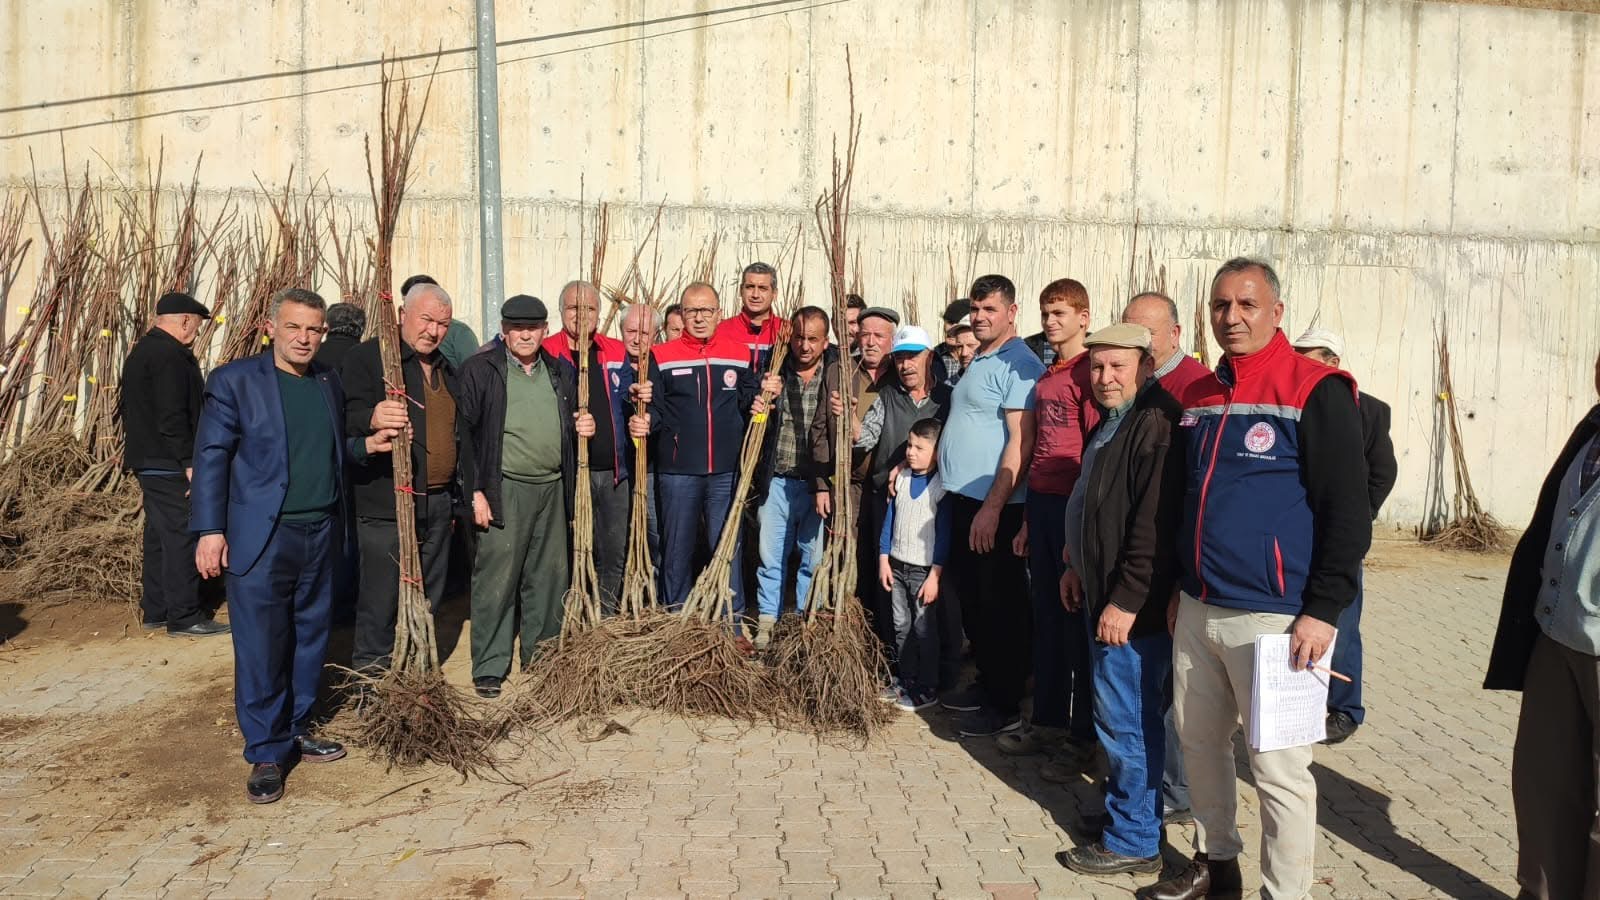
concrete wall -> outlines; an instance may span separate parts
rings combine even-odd
[[[1188,315],[1218,261],[1243,252],[1274,259],[1285,281],[1289,332],[1318,321],[1346,335],[1348,364],[1368,391],[1393,403],[1402,477],[1384,518],[1407,525],[1420,519],[1433,438],[1434,328],[1448,319],[1473,476],[1491,510],[1520,526],[1548,461],[1593,396],[1592,370],[1600,335],[1600,59],[1600,15],[1390,0],[846,0],[813,8],[804,2],[503,46],[500,79],[508,289],[550,295],[579,268],[579,196],[612,201],[611,274],[618,277],[659,202],[665,202],[659,258],[670,271],[718,232],[725,301],[741,262],[774,255],[799,226],[807,240],[803,269],[810,299],[826,291],[811,206],[828,177],[832,142],[847,124],[843,45],[853,45],[856,103],[864,121],[852,224],[868,299],[898,305],[913,292],[925,322],[947,301],[951,260],[960,282],[989,269],[1010,273],[1030,300],[1049,278],[1072,275],[1090,286],[1097,324],[1108,321],[1130,289],[1153,286],[1157,267]],[[372,60],[383,51],[465,47],[473,42],[471,2],[310,2],[0,0],[0,106]],[[201,183],[215,195],[282,180],[292,164],[302,187],[323,182],[360,217],[366,215],[362,138],[377,122],[375,69],[357,68],[0,114],[3,135],[185,109],[183,113],[0,142],[0,178],[16,186],[35,163],[44,181],[60,183],[62,147],[73,166],[137,182],[163,142],[169,172],[187,172],[202,151]],[[462,316],[478,325],[472,54],[442,59],[397,253],[397,270],[429,270],[455,291]],[[710,0],[501,0],[497,24],[502,42],[714,9]]]

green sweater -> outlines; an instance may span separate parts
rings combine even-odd
[[[288,450],[288,486],[279,519],[290,522],[312,522],[321,520],[332,513],[337,501],[336,479],[337,439],[323,391],[315,378],[296,376],[280,369],[276,371],[285,421]]]
[[[562,432],[559,405],[550,374],[542,360],[536,361],[529,373],[508,352],[506,363],[506,411],[502,453],[502,475],[524,483],[547,483],[562,478]]]

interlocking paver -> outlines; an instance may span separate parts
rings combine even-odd
[[[389,897],[393,896],[824,897],[1122,897],[1149,878],[1083,879],[1054,863],[1054,852],[1072,843],[1064,828],[1098,807],[1093,774],[1068,787],[1038,780],[1038,759],[1006,757],[987,740],[955,740],[947,714],[898,722],[865,750],[796,735],[626,713],[616,718],[631,731],[589,745],[556,733],[541,752],[508,764],[507,774],[521,783],[557,776],[526,791],[438,772],[388,772],[358,752],[341,764],[292,774],[286,800],[265,809],[245,804],[228,684],[232,648],[196,643],[178,647],[134,637],[19,649],[13,677],[0,692],[0,716],[17,729],[0,741],[0,889],[8,895]],[[1451,557],[1380,541],[1367,575],[1367,723],[1349,743],[1315,751],[1321,798],[1317,899],[1514,894],[1515,830],[1509,799],[1509,764],[1518,698],[1477,690],[1499,601],[1504,558]],[[145,727],[188,712],[221,743],[190,751],[179,772],[168,759],[140,757]],[[1257,880],[1259,827],[1253,790],[1240,784],[1247,881]],[[1189,851],[1193,830],[1168,829],[1171,862]],[[467,655],[456,651],[446,674],[462,680]],[[170,795],[155,786],[170,773]]]

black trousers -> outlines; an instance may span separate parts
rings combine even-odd
[[[879,548],[882,526],[887,513],[887,489],[879,490],[869,480],[860,487],[859,499],[856,507],[858,526],[857,537],[858,595],[868,615],[874,634],[881,640],[891,664],[896,661],[898,641],[894,621],[894,609],[891,592],[883,589],[878,573]]]
[[[195,561],[197,537],[189,531],[190,510],[187,479],[182,475],[141,475],[137,476],[141,488],[145,514],[141,607],[144,622],[166,622],[169,629],[182,629],[207,619],[201,608],[199,592],[200,579]]]
[[[951,493],[944,500],[954,504],[950,552],[945,569],[954,578],[961,609],[962,621],[976,657],[979,683],[990,706],[1005,714],[1017,713],[1031,665],[1032,613],[1025,560],[1012,552],[1012,543],[1024,522],[1024,504],[1010,503],[1002,511],[991,552],[978,554],[970,548],[969,534],[974,519],[983,504],[977,500]]]
[[[625,573],[627,549],[631,522],[632,480],[616,482],[613,470],[592,470],[590,474],[593,505],[594,557],[604,615],[612,615],[617,612],[622,582]]]
[[[393,647],[399,599],[398,534],[395,520],[360,517],[357,523],[357,535],[360,546],[360,581],[353,643],[352,668],[388,668]],[[445,596],[451,543],[452,501],[448,491],[428,493],[417,523],[424,591],[432,611],[436,613]]]

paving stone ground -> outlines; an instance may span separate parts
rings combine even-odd
[[[958,740],[946,715],[907,716],[867,748],[838,747],[793,734],[632,714],[618,717],[628,730],[588,744],[568,731],[528,749],[505,770],[526,789],[427,770],[394,773],[360,757],[293,771],[285,800],[264,808],[247,804],[231,703],[231,648],[225,640],[190,642],[143,634],[110,612],[54,609],[35,613],[13,601],[0,607],[20,635],[0,649],[0,895],[81,897],[784,897],[1123,898],[1144,879],[1084,880],[1053,862],[1081,813],[1096,806],[1089,781],[1063,788],[1037,779],[1034,760],[1006,758],[986,740]],[[1502,897],[1514,894],[1515,840],[1508,781],[1517,697],[1480,691],[1506,558],[1446,555],[1400,542],[1379,544],[1369,565],[1365,625],[1368,723],[1349,743],[1317,749],[1316,773],[1321,792],[1318,898]],[[1248,881],[1255,882],[1259,830],[1253,789],[1241,785]],[[1193,829],[1168,828],[1168,860],[1179,862],[1189,849]],[[465,639],[446,672],[465,683]]]

